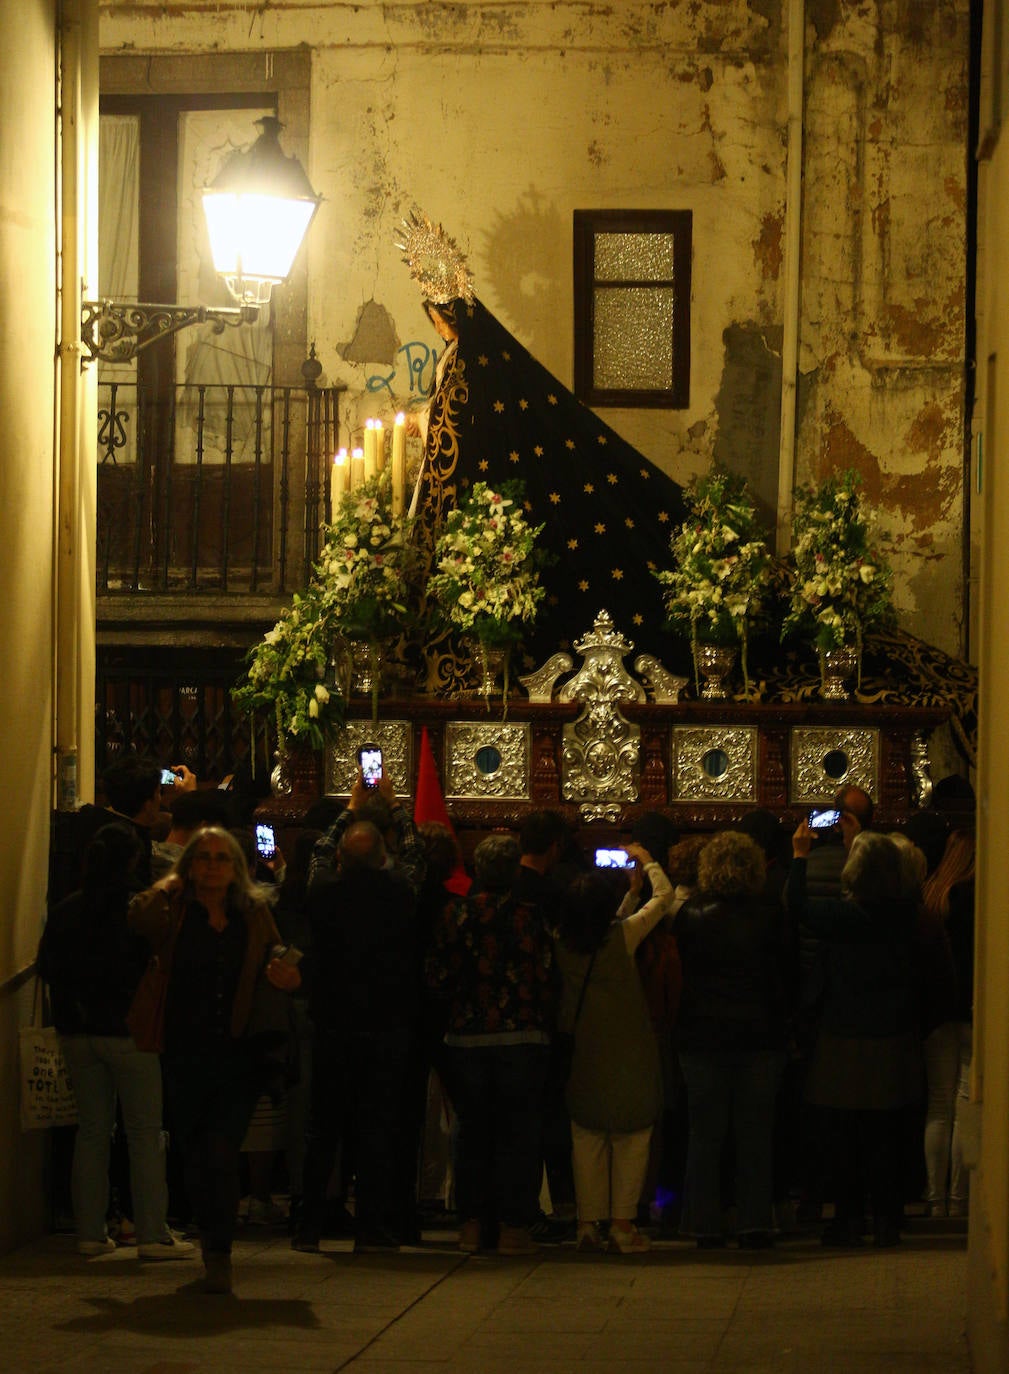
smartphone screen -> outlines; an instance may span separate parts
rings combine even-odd
[[[813,810],[809,815],[808,822],[809,828],[813,830],[823,830],[830,829],[836,826],[840,820],[841,813],[838,809]]]
[[[174,786],[177,780],[175,773],[171,770],[166,768],[161,768],[161,786]]]
[[[613,868],[624,869],[633,867],[634,860],[622,849],[610,848],[597,848],[595,852],[595,866],[602,868]]]
[[[255,833],[257,853],[264,859],[272,858],[275,854],[276,850],[275,834],[273,826],[266,824],[257,824]]]
[[[382,775],[383,767],[383,754],[381,748],[374,746],[363,746],[359,752],[359,760],[365,785],[369,787],[377,787]]]

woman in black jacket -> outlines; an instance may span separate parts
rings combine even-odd
[[[902,1109],[920,1097],[921,1073],[915,989],[917,905],[903,894],[900,853],[891,838],[871,832],[860,832],[852,838],[841,876],[842,897],[807,897],[805,871],[813,837],[805,820],[793,835],[793,860],[788,879],[787,904],[801,924],[824,942],[824,986],[818,1029],[806,1083],[806,1100],[826,1111],[835,1195],[835,1219],[824,1232],[824,1245],[862,1245],[864,1197],[871,1197],[876,1246],[897,1244],[902,1206],[900,1173]]]
[[[731,1122],[735,1140],[735,1178],[738,1241],[745,1248],[762,1248],[772,1244],[773,1136],[775,1103],[785,1063],[789,1029],[793,957],[782,906],[764,897],[766,860],[759,846],[746,835],[728,830],[712,838],[699,855],[697,892],[680,910],[673,924],[683,969],[683,985],[677,1029],[680,1062],[687,1091],[689,1132],[682,1228],[703,1247],[724,1245],[720,1170],[721,1150]]]

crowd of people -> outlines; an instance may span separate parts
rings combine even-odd
[[[898,1244],[909,1200],[922,1199],[930,1216],[963,1215],[968,1203],[956,1110],[967,1089],[971,1042],[974,838],[971,812],[920,811],[898,834],[874,829],[872,798],[856,787],[841,788],[825,827],[803,818],[793,830],[759,809],[717,832],[681,837],[667,813],[645,813],[594,862],[558,812],[532,811],[517,831],[486,834],[465,865],[452,831],[437,823],[418,826],[386,777],[370,788],[359,775],[345,807],[305,818],[289,854],[259,855],[222,794],[175,768],[167,822],[159,767],[128,757],[105,775],[106,806],[82,812],[78,871],[61,871],[37,958],[79,1102],[71,1187],[79,1253],[90,1258],[131,1240],[143,1259],[194,1259],[198,1237],[207,1292],[231,1291],[231,1248],[244,1193],[249,1223],[288,1221],[294,1248],[316,1254],[328,1236],[349,1230],[357,1250],[419,1244],[435,1173],[443,1219],[455,1218],[461,1250],[523,1256],[552,1241],[629,1256],[647,1252],[657,1228],[709,1247],[767,1248],[801,1214],[831,1247]],[[119,1120],[130,1160],[116,1182],[133,1230],[110,1232],[110,1148]],[[273,1204],[274,1184],[291,1198],[288,1215]]]

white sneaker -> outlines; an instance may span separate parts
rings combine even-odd
[[[81,1256],[89,1258],[116,1251],[116,1242],[108,1236],[104,1239],[99,1241],[80,1241],[77,1246],[78,1252]]]
[[[171,1235],[169,1239],[160,1242],[138,1245],[138,1254],[140,1259],[163,1260],[175,1260],[190,1259],[194,1257],[196,1248],[193,1243]]]

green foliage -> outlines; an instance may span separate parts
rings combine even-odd
[[[331,638],[331,634],[319,587],[312,583],[303,594],[295,594],[290,607],[284,611],[277,623],[249,653],[246,677],[231,693],[240,709],[269,711],[275,721],[279,741],[299,740],[321,749],[327,737],[344,722],[344,702],[338,693],[330,693],[324,682]]]
[[[540,571],[545,560],[535,544],[544,526],[530,526],[523,513],[524,484],[510,481],[495,489],[482,482],[476,483],[463,503],[448,515],[434,552],[434,571],[427,583],[427,597],[435,604],[440,621],[493,646],[508,646],[521,640],[523,627],[534,622],[546,590],[540,585]]]
[[[375,642],[401,632],[410,598],[410,573],[418,558],[410,537],[410,520],[407,516],[392,515],[390,480],[385,471],[345,496],[326,534],[325,544],[315,571],[326,613],[335,631],[349,638],[360,638]]]
[[[863,500],[860,477],[850,469],[830,477],[817,486],[808,486],[797,494],[794,507],[789,610],[782,627],[782,635],[804,633],[820,651],[847,646],[861,647],[863,633],[872,626],[893,623],[892,574],[878,547],[874,516]]]
[[[297,738],[319,749],[344,720],[345,702],[339,692],[330,692],[323,681],[336,636],[377,641],[400,631],[407,617],[408,575],[416,556],[409,539],[409,519],[392,515],[389,475],[384,472],[347,494],[328,529],[314,578],[249,655],[246,677],[233,691],[233,699],[243,710],[269,710],[275,718],[279,742]]]
[[[694,649],[699,642],[742,646],[744,680],[747,676],[746,649],[750,627],[764,614],[775,562],[766,542],[747,483],[737,475],[717,469],[690,484],[685,492],[690,515],[670,540],[674,567],[654,573],[663,587],[669,628],[689,637]]]

